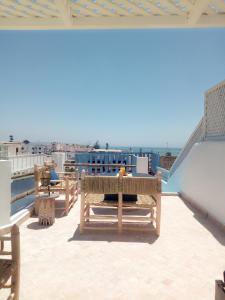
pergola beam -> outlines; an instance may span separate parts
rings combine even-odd
[[[58,18],[11,18],[0,18],[0,29],[19,30],[27,30],[50,29],[114,29],[155,28],[192,28],[194,25],[188,23],[185,16],[140,16],[116,17],[85,17],[73,18],[71,25],[66,27],[62,19]],[[199,20],[194,26],[200,28],[215,27],[225,27],[225,17],[222,15],[202,15]]]
[[[192,25],[197,24],[205,9],[208,5],[210,2],[210,0],[196,0],[196,2],[189,14],[188,17],[188,23]]]
[[[72,25],[72,15],[71,11],[70,2],[69,0],[55,0],[55,4],[57,9],[59,10],[60,14],[61,17],[65,25],[65,27],[71,27]]]

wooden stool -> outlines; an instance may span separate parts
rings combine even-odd
[[[38,214],[39,220],[39,224],[42,225],[52,225],[55,221],[55,198],[58,196],[54,195],[49,195],[51,196],[42,196],[37,199],[39,204]]]

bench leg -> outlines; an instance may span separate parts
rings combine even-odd
[[[161,195],[157,196],[156,214],[156,233],[159,237],[160,235],[160,231],[161,215],[161,196],[159,196]]]
[[[122,204],[123,206],[122,199],[122,193],[119,193],[118,196],[118,232],[121,233],[122,231]]]
[[[84,228],[85,216],[84,217],[85,209],[85,195],[82,191],[81,196],[81,202],[80,206],[81,204],[80,213],[80,233],[82,233]]]

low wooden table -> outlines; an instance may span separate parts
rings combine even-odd
[[[38,203],[38,210],[39,224],[42,225],[52,225],[55,221],[55,198],[59,197],[58,196],[58,194],[53,194],[49,196],[48,193],[37,198],[36,200]]]

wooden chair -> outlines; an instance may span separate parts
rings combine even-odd
[[[80,223],[80,232],[82,232],[86,229],[113,229],[117,228],[120,233],[123,229],[134,230],[155,230],[158,236],[160,233],[161,203],[161,179],[159,176],[153,177],[130,177],[94,176],[83,176],[81,179],[81,200]],[[117,215],[90,214],[90,208],[96,208],[94,207],[109,208],[117,208]],[[108,201],[105,200],[105,194],[118,195],[117,200],[113,201],[112,200]],[[124,195],[136,195],[136,201],[123,201]],[[136,211],[144,210],[148,213],[141,217]],[[133,210],[133,215],[122,214],[128,210]],[[97,221],[102,221],[102,225],[96,228]],[[113,226],[104,226],[109,222]],[[151,225],[149,226],[139,226],[141,225]],[[117,227],[114,226],[116,222]]]
[[[37,197],[45,193],[58,193],[60,197],[57,197],[56,201],[55,210],[63,210],[63,214],[67,215],[73,206],[76,201],[78,197],[78,174],[74,173],[64,172],[58,173],[59,177],[59,180],[50,180],[50,168],[53,168],[53,166],[44,166],[40,167],[36,165],[34,166],[35,182],[35,193]],[[39,201],[38,203],[38,199],[35,204],[35,213],[38,214]],[[64,205],[60,206],[61,202]]]
[[[17,225],[13,225],[13,226],[9,235],[0,235],[0,289],[6,288],[11,289],[10,295],[7,299],[19,300],[20,269],[20,240],[19,229]],[[11,243],[11,248],[10,245],[6,245],[7,242]]]
[[[225,300],[225,270],[223,273],[223,281],[221,280],[216,280],[215,283],[215,300]]]

